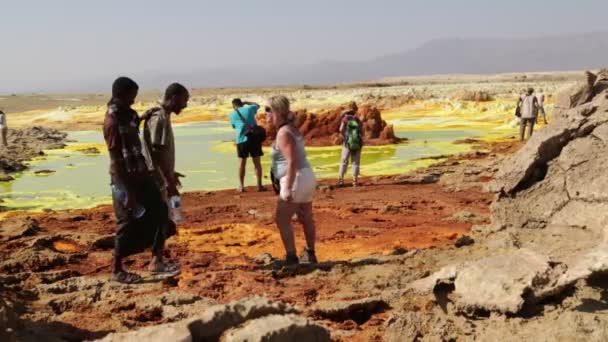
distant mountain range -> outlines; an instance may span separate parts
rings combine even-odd
[[[344,62],[334,61],[302,66],[281,66],[258,68],[254,67],[207,70],[176,74],[152,75],[142,75],[138,78],[142,83],[152,86],[159,87],[173,80],[179,80],[193,87],[267,86],[272,85],[315,84],[332,84],[376,79],[393,76],[411,76],[445,74],[489,74],[513,72],[558,71],[601,68],[608,66],[608,32],[589,33],[514,39],[494,38],[464,39],[439,39],[430,41],[415,49],[362,62]]]
[[[331,61],[307,65],[295,66],[278,65],[271,67],[263,67],[249,66],[202,70],[176,73],[136,73],[132,75],[144,88],[160,89],[171,82],[178,81],[190,87],[224,87],[294,85],[323,85],[381,79],[385,77],[451,74],[487,74],[542,71],[565,71],[608,67],[608,31],[588,33],[512,39],[504,38],[487,38],[465,39],[454,38],[432,40],[414,49],[361,62],[349,62]],[[90,82],[81,82],[77,85],[79,92],[97,91],[107,88],[110,80],[98,80]]]

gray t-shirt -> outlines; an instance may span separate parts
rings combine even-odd
[[[521,101],[521,118],[530,119],[535,118],[537,114],[537,112],[534,103],[536,99],[537,98],[533,95],[530,95],[526,96],[522,96]]]

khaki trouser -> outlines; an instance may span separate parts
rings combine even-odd
[[[343,179],[346,173],[348,167],[349,159],[351,159],[352,163],[352,170],[353,178],[358,178],[360,171],[361,149],[354,151],[349,150],[346,146],[342,146],[341,158],[339,171],[339,175],[340,179]]]

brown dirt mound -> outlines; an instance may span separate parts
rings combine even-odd
[[[494,99],[493,98],[488,92],[484,91],[474,91],[464,90],[455,94],[454,97],[455,100],[465,101],[484,102],[492,101]]]
[[[295,112],[296,116],[295,125],[305,137],[307,145],[312,146],[328,146],[341,144],[343,139],[339,132],[339,129],[342,116],[342,112],[354,105],[356,109],[356,104],[353,103],[317,113],[310,113],[306,110],[300,110]],[[382,118],[380,110],[374,106],[365,104],[357,109],[357,116],[363,124],[364,144],[369,145],[383,145],[400,143],[405,140],[396,136],[392,125],[387,124]],[[264,124],[269,136],[269,142],[274,141],[276,134],[276,130],[268,124]]]

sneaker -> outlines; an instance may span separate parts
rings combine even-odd
[[[314,251],[307,248],[305,248],[303,253],[301,257],[299,259],[300,263],[307,264],[314,264],[318,263],[318,261]]]
[[[296,254],[287,254],[285,261],[285,266],[288,266],[295,265],[299,264],[299,260]]]
[[[244,193],[245,191],[244,187],[239,186],[237,189],[237,193]]]
[[[358,187],[360,185],[357,181],[353,181],[353,187]]]
[[[337,184],[335,185],[338,187],[342,187],[344,186],[344,182],[343,180],[339,180]]]

